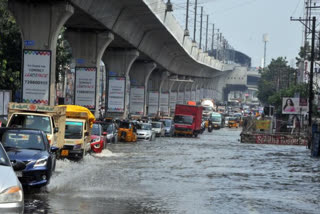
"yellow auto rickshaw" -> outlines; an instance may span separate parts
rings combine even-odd
[[[236,127],[234,128],[239,128],[240,124],[239,125],[239,121],[240,123],[239,118],[235,117],[231,117],[229,118],[228,127],[231,128]]]
[[[118,137],[119,141],[128,142],[136,142],[137,140],[136,128],[134,124],[132,122],[126,121],[121,121],[119,122]]]

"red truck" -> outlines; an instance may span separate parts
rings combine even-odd
[[[175,135],[179,135],[192,136],[197,137],[198,134],[201,133],[202,114],[203,108],[202,106],[184,105],[177,104],[175,110],[174,122],[175,124]]]

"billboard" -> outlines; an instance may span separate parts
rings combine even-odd
[[[171,92],[170,95],[170,109],[173,113],[175,111],[175,107],[177,102],[177,92]]]
[[[75,70],[75,105],[78,105],[83,106],[90,109],[95,109],[96,93],[96,77],[97,71],[96,67],[76,67]]]
[[[302,114],[307,113],[309,109],[308,100],[309,99],[303,98],[292,98],[284,97],[282,101],[282,114]]]
[[[124,112],[125,104],[125,85],[126,81],[125,77],[109,77],[108,84],[108,97],[107,112]]]
[[[143,115],[144,111],[144,86],[132,86],[130,92],[130,113],[133,114],[139,115]]]
[[[50,83],[51,56],[51,51],[47,50],[31,50],[23,49],[23,64],[22,87],[22,101],[28,103],[33,103],[49,105]]]
[[[157,91],[151,91],[149,92],[148,105],[148,112],[149,116],[151,114],[157,114],[158,110],[159,94]]]
[[[184,102],[184,92],[178,92],[177,104],[183,104]]]
[[[166,115],[170,114],[169,113],[169,93],[161,93],[160,96],[160,111],[164,113]]]

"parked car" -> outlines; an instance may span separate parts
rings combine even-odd
[[[101,121],[97,121],[94,123],[101,124],[103,132],[103,135],[106,136],[106,142],[109,143],[117,143],[118,141],[118,131],[117,124],[111,121],[107,122]]]
[[[16,171],[17,176],[23,186],[34,187],[41,187],[47,185],[50,181],[52,173],[55,169],[56,161],[56,156],[55,154],[58,149],[57,147],[50,147],[46,134],[42,131],[38,130],[27,129],[1,128],[0,131],[0,136],[1,142],[7,153],[11,162],[15,162],[19,161],[26,163],[26,168],[20,171]]]
[[[161,136],[159,137],[165,136],[165,130],[163,122],[158,122],[154,121],[150,123],[152,124],[152,130],[155,131],[156,135],[157,136]]]
[[[152,130],[152,125],[149,123],[140,123],[142,124],[137,124],[137,137],[138,139],[149,140],[151,141],[155,139],[156,135],[155,131]]]
[[[103,134],[102,127],[100,124],[94,123],[91,132],[91,150],[96,153],[101,153],[102,151],[106,146],[106,138]]]
[[[174,122],[172,119],[161,119],[160,122],[161,120],[164,124],[165,132],[165,136],[167,136],[172,137],[174,134],[175,129]]]
[[[23,189],[21,184],[14,171],[13,166],[17,170],[21,170],[25,168],[25,164],[21,162],[17,162],[12,165],[1,143],[0,144],[0,200],[0,213],[24,213],[24,198]],[[1,137],[0,140],[1,142]]]

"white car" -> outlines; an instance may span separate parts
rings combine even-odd
[[[0,144],[0,200],[0,213],[24,213],[24,198],[23,189],[15,173],[8,157],[1,143]],[[15,162],[14,165],[15,170],[20,171],[22,170],[27,166],[22,162]]]
[[[152,125],[149,123],[142,123],[137,125],[137,137],[138,139],[149,140],[151,141],[155,139],[156,135],[156,134],[152,129]]]
[[[156,134],[156,136],[160,136],[161,137],[165,136],[165,128],[163,122],[156,122],[154,121],[150,124],[152,124],[152,130],[154,130]]]

